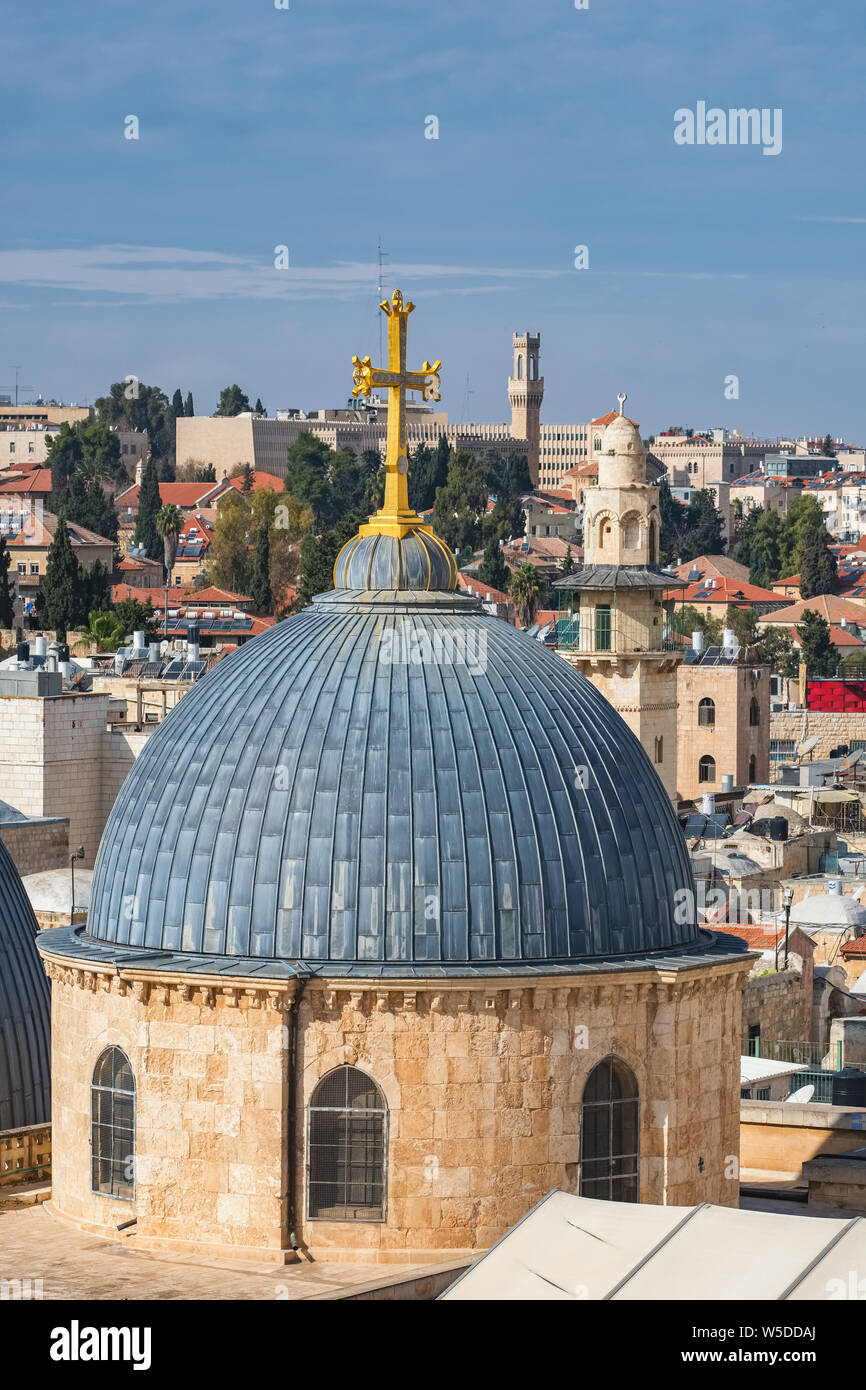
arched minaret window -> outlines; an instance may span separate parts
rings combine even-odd
[[[638,512],[629,512],[622,520],[622,538],[623,548],[629,550],[638,549],[640,542],[640,520]]]
[[[517,359],[516,376],[518,380],[523,380],[523,363],[524,359],[522,354],[518,354]]]
[[[634,1202],[639,1201],[639,1087],[633,1071],[619,1058],[609,1055],[594,1068],[587,1080],[582,1097],[580,1140],[580,1195],[598,1199]]]
[[[749,763],[748,778],[750,783],[754,783],[757,779],[756,757],[753,753],[749,759]]]
[[[318,1083],[311,1098],[308,1111],[308,1181],[307,1206],[310,1219],[345,1221],[383,1221],[385,1217],[387,1154],[387,1104],[375,1081],[359,1069],[346,1065],[327,1073]]]
[[[101,1053],[93,1072],[91,1087],[91,1183],[93,1192],[133,1201],[135,1188],[136,1106],[136,1085],[130,1062],[124,1052],[116,1046],[110,1046]]]
[[[749,723],[751,727],[758,727],[760,724],[760,707],[757,698],[753,696],[750,701],[749,714]]]
[[[648,542],[648,563],[654,565],[658,563],[658,526],[656,521],[651,518],[649,523]]]

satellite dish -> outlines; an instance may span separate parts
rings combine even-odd
[[[815,1086],[812,1084],[807,1084],[785,1098],[787,1103],[805,1104],[811,1101],[815,1093]]]
[[[852,769],[861,758],[863,750],[858,750],[843,759],[840,768],[843,772]]]
[[[819,736],[815,735],[807,739],[798,746],[797,753],[799,757],[803,757],[814,749],[820,740]]]
[[[754,814],[754,808],[748,809],[744,808],[734,819],[734,827],[740,827],[748,824],[752,821]]]

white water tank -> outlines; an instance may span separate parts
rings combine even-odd
[[[703,653],[704,649],[704,635],[702,630],[694,630],[691,635],[692,648],[697,653]]]
[[[701,809],[703,814],[708,815],[712,815],[715,810],[715,798],[713,793],[705,793],[702,797]]]

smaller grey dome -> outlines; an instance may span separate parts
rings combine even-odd
[[[842,893],[823,893],[806,897],[792,907],[790,918],[791,923],[813,928],[829,927],[835,928],[866,925],[866,910],[859,901]]]
[[[448,547],[430,531],[419,527],[398,538],[382,533],[354,536],[340,551],[334,567],[334,588],[352,590],[416,590],[447,591],[457,588],[457,571],[456,560]]]
[[[50,1051],[49,1046],[50,1004],[49,987],[35,945],[38,924],[16,868],[5,845],[0,840],[0,1130],[46,1123],[50,1117]]]

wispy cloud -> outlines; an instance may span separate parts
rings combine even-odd
[[[182,300],[287,300],[326,296],[348,298],[357,295],[369,296],[375,281],[375,266],[361,262],[339,262],[330,266],[303,266],[275,269],[272,258],[259,260],[230,254],[185,248],[111,245],[91,248],[28,249],[0,252],[0,285],[105,295],[104,303],[161,303]],[[402,280],[415,286],[434,281],[442,294],[452,289],[466,294],[492,289],[491,283],[535,282],[565,274],[565,270],[424,264],[396,264],[388,268],[391,283]]]
[[[340,298],[369,297],[375,286],[376,266],[363,262],[338,262],[329,266],[292,266],[278,271],[266,257],[261,260],[213,251],[174,247],[108,245],[91,248],[25,249],[0,252],[0,285],[35,290],[69,291],[77,297],[64,302],[82,307],[143,305],[188,300],[293,300],[326,297]],[[412,294],[470,295],[556,280],[575,273],[568,267],[522,267],[396,263],[388,266],[389,283],[411,287]],[[699,270],[669,272],[624,268],[593,271],[594,276],[669,278],[693,280],[740,279],[747,277]]]

